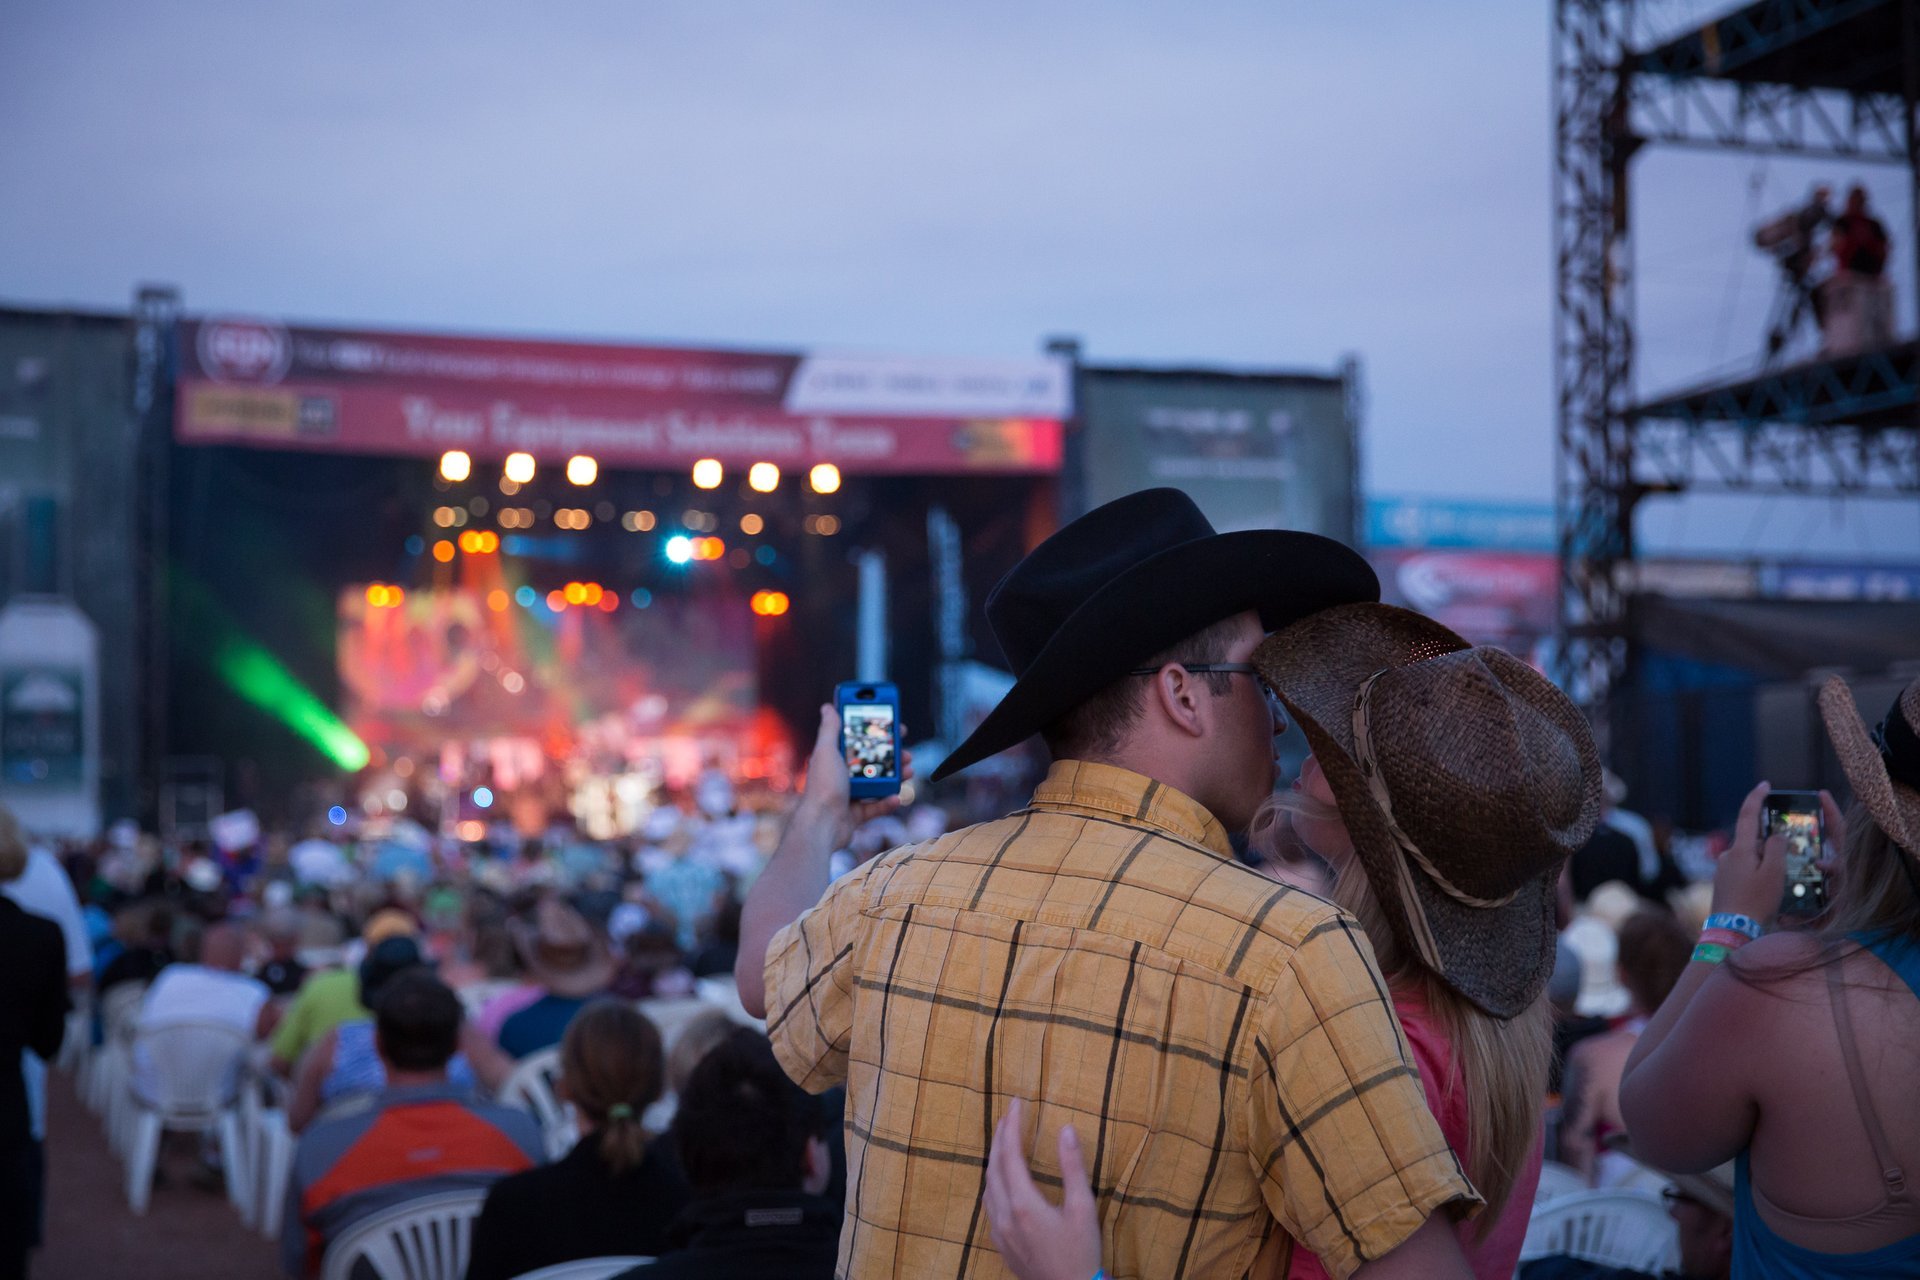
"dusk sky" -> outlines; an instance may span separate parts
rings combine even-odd
[[[123,308],[142,280],[179,285],[190,311],[245,311],[311,322],[650,342],[994,356],[1032,354],[1049,334],[1079,335],[1092,359],[1330,370],[1347,351],[1365,361],[1367,483],[1374,492],[1547,500],[1552,482],[1550,3],[1144,5],[1131,3],[795,4],[658,2],[266,5],[219,0],[173,5],[12,0],[0,17],[0,301]],[[1840,166],[1652,152],[1638,163],[1643,387],[1658,390],[1756,361],[1774,270],[1745,240],[1754,222],[1801,199],[1816,178],[1841,186],[1861,175]],[[1649,515],[1652,536],[1734,553],[1806,540],[1870,555],[1920,555],[1920,503],[1883,504],[1864,513],[1781,502],[1705,505]],[[1898,170],[1866,173],[1895,237],[1894,275],[1910,279],[1909,215]],[[1722,6],[1668,1],[1647,6],[1667,26]]]

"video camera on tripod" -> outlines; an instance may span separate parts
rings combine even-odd
[[[1818,292],[1810,273],[1817,258],[1815,236],[1832,218],[1828,205],[1831,190],[1824,185],[1815,187],[1808,202],[1760,225],[1753,233],[1754,245],[1774,258],[1783,275],[1772,310],[1763,365],[1772,363],[1786,344],[1803,315],[1812,310],[1817,327],[1821,322]]]

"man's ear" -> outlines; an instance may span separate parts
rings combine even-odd
[[[1177,664],[1163,669],[1152,678],[1148,696],[1161,716],[1176,729],[1192,737],[1203,737],[1207,729],[1207,717],[1201,706],[1207,697],[1202,678],[1191,674]]]
[[[807,1194],[816,1196],[823,1193],[831,1179],[831,1157],[826,1144],[822,1138],[815,1136],[809,1139],[803,1154],[803,1167],[802,1190]]]

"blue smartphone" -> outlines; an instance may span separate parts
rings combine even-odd
[[[879,799],[897,794],[900,788],[899,698],[896,686],[890,682],[846,682],[835,687],[835,705],[841,719],[843,756],[848,768],[851,796],[855,799]]]

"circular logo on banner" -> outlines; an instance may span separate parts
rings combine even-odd
[[[258,384],[275,384],[286,374],[291,362],[291,341],[284,327],[273,321],[239,317],[218,317],[205,320],[198,331],[197,350],[200,366],[209,376],[219,381]]]

